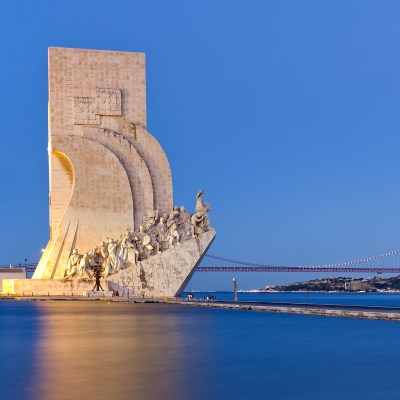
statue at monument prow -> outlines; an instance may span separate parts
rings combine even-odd
[[[54,289],[56,280],[60,282],[60,291],[64,292],[66,283],[80,282],[81,287],[92,282],[94,267],[101,268],[102,277],[107,279],[108,290],[117,286],[143,296],[170,296],[179,295],[215,237],[215,231],[210,227],[209,206],[203,199],[203,191],[198,191],[195,212],[192,216],[182,207],[173,207],[171,172],[167,158],[159,143],[146,129],[146,104],[145,55],[139,53],[58,48],[49,48],[49,137],[50,207],[50,239],[31,281],[43,289],[49,281]]]
[[[102,278],[106,279],[111,275],[125,269],[130,266],[136,266],[142,261],[146,260],[188,240],[195,239],[204,232],[210,231],[210,219],[207,213],[212,208],[202,199],[203,191],[199,191],[197,195],[196,211],[194,215],[186,212],[185,207],[179,207],[175,206],[170,214],[164,213],[163,217],[158,217],[158,209],[144,217],[145,227],[141,226],[134,231],[128,229],[116,240],[108,238],[107,245],[103,242],[98,246],[94,247],[83,255],[79,255],[77,249],[73,249],[66,266],[64,276],[65,280],[75,279],[93,281],[96,276],[95,272],[100,270]]]

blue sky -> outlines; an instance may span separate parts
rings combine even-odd
[[[197,189],[204,188],[206,200],[213,206],[211,217],[218,236],[210,252],[219,256],[269,264],[309,265],[331,263],[377,255],[400,247],[399,135],[400,131],[400,3],[396,1],[264,1],[150,1],[8,1],[2,3],[0,18],[1,89],[0,106],[2,113],[0,157],[1,185],[0,264],[37,260],[48,239],[47,90],[47,47],[54,46],[146,52],[148,130],[160,141],[169,159],[173,176],[175,203],[193,210]],[[238,275],[239,286],[248,288],[313,277],[308,275],[278,274]],[[197,273],[190,283],[190,288],[215,289],[231,288],[232,274]]]

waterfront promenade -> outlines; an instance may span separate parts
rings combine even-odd
[[[400,321],[400,307],[372,306],[328,304],[302,303],[280,302],[261,302],[241,301],[237,302],[229,301],[207,301],[203,299],[192,300],[188,300],[180,298],[153,298],[153,299],[130,296],[109,297],[101,296],[15,296],[1,295],[0,300],[39,301],[103,301],[109,303],[113,302],[136,303],[152,303],[171,304],[196,307],[205,307],[229,309],[253,311],[260,311],[274,313],[282,313],[323,316],[355,318]]]

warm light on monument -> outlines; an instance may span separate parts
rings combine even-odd
[[[136,53],[57,48],[49,48],[49,135],[50,239],[31,280],[10,280],[4,283],[10,293],[26,291],[61,293],[92,290],[95,275],[102,278],[107,289],[122,289],[131,294],[146,296],[172,296],[180,294],[215,236],[208,217],[209,205],[204,202],[202,190],[197,195],[196,213],[192,215],[182,207],[173,207],[171,171],[166,155],[157,141],[146,129],[145,54]]]

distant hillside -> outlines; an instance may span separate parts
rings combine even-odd
[[[266,286],[264,290],[269,291],[319,291],[323,292],[330,291],[372,291],[370,292],[379,291],[395,291],[400,290],[400,276],[395,277],[385,278],[379,278],[377,277],[365,279],[361,278],[350,278],[346,277],[328,278],[292,283],[279,286]]]

